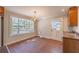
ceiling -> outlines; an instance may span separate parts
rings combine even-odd
[[[60,16],[67,15],[67,14],[69,7],[70,6],[6,6],[5,8],[8,10],[21,14],[25,15],[32,16],[34,15],[34,11],[36,11],[36,15],[41,16],[49,17],[50,16],[55,17]]]

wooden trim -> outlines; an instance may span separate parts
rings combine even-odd
[[[0,5],[0,10],[1,22],[1,46],[5,45],[4,44],[4,7],[1,7]]]
[[[4,44],[4,17],[1,17],[1,46],[5,45]]]

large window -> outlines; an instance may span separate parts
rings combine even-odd
[[[13,17],[11,17],[12,22],[10,23],[12,24],[11,29],[11,35],[16,35],[25,33],[29,33],[34,32],[34,22],[31,20],[19,18]]]

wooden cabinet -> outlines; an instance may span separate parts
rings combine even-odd
[[[79,54],[79,40],[76,40],[75,45],[75,52],[78,52]]]
[[[79,40],[77,39],[68,38],[64,38],[63,45],[63,52],[68,53],[79,53]]]
[[[77,26],[78,22],[77,24],[78,20],[78,8],[76,7],[73,7],[69,8],[69,10],[68,15],[70,26]]]
[[[0,15],[1,17],[4,13],[4,8],[2,7],[0,7]]]

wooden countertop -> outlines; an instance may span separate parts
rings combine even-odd
[[[75,33],[68,32],[64,32],[64,34],[63,38],[67,38],[76,39],[78,40],[79,39],[79,35],[78,35]]]

